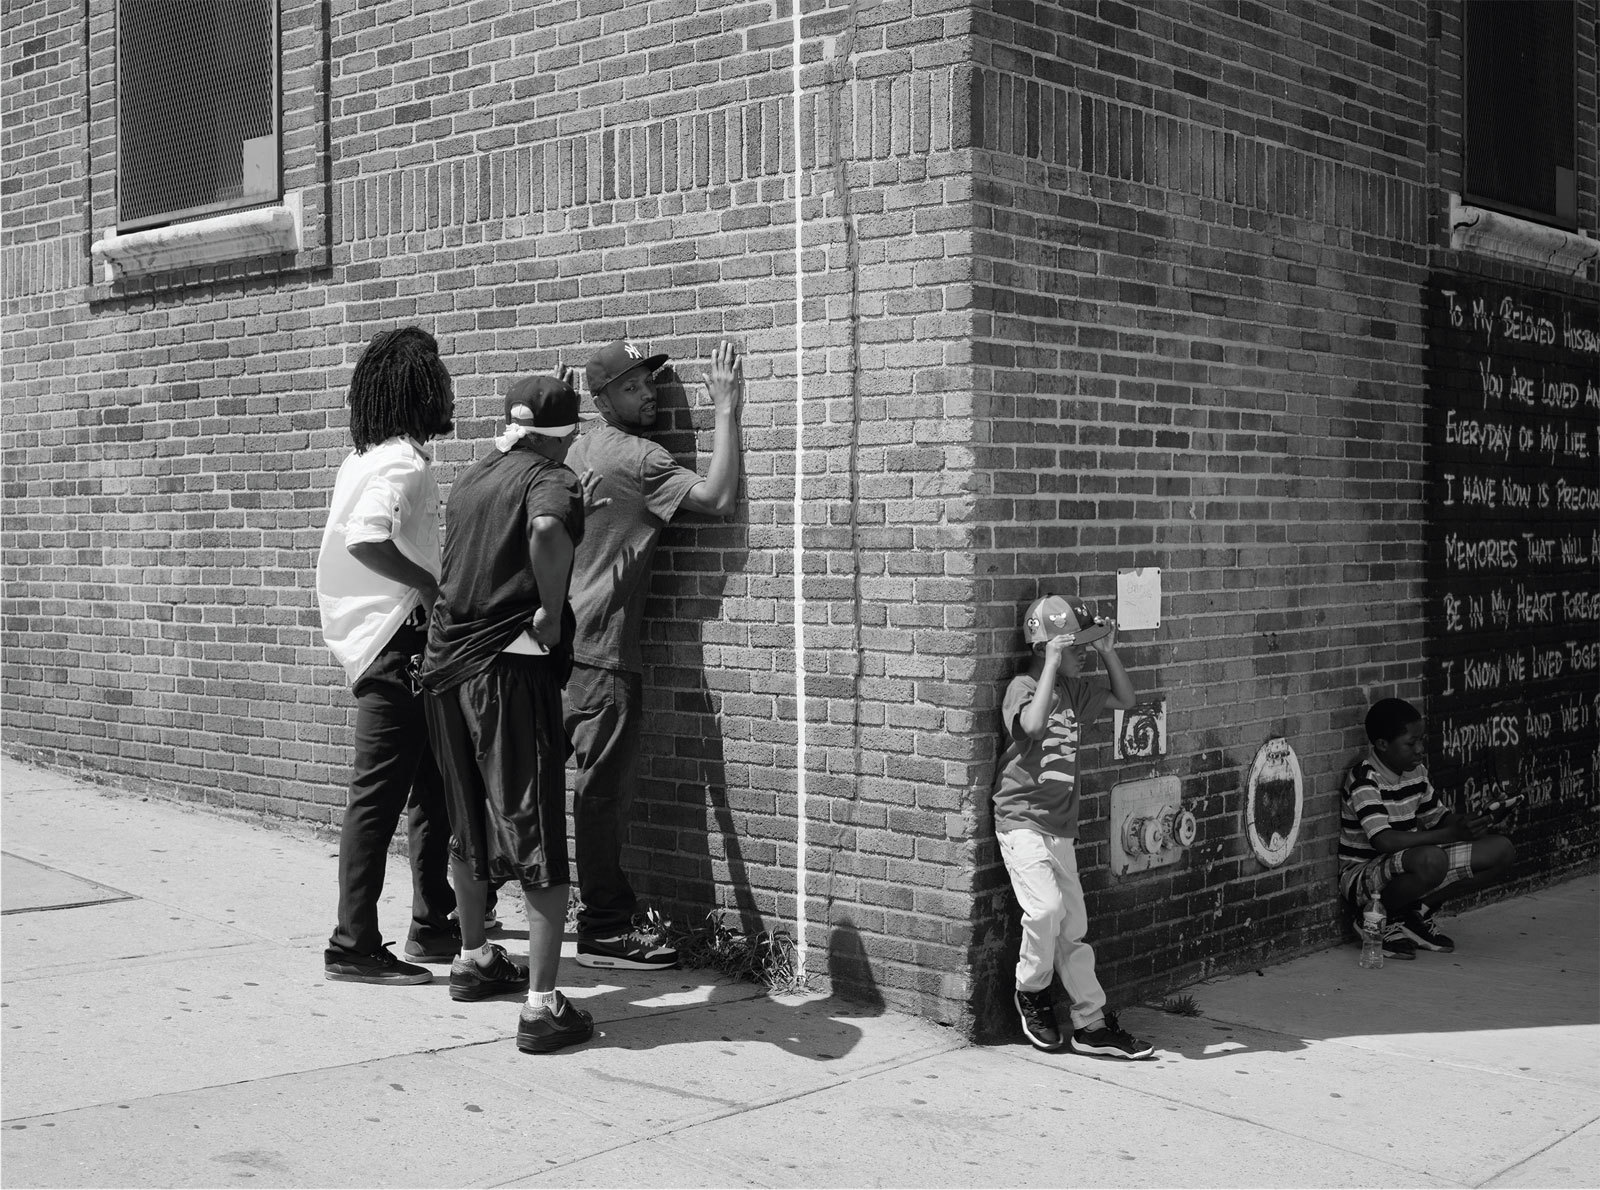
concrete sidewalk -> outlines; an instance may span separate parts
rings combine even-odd
[[[324,981],[320,951],[332,921],[337,847],[317,837],[99,788],[7,759],[3,763],[3,1181],[8,1186],[1600,1186],[1600,882],[1593,875],[1466,914],[1448,924],[1462,950],[1363,972],[1348,946],[1191,988],[1203,1015],[1186,1018],[1132,1006],[1123,1023],[1159,1046],[1156,1060],[1134,1064],[1039,1053],[1021,1044],[977,1048],[935,1024],[817,996],[777,997],[697,971],[598,974],[564,963],[562,985],[596,1015],[596,1040],[553,1056],[523,1056],[515,1048],[516,999],[452,1003],[443,977],[423,987],[378,988]],[[396,859],[381,916],[388,935],[403,935],[410,879]],[[515,915],[505,923],[515,953],[524,925]]]

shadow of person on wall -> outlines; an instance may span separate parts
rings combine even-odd
[[[749,652],[754,645],[742,627],[728,625],[723,616],[724,600],[748,595],[749,530],[743,504],[725,521],[685,514],[665,528],[656,551],[644,613],[644,726],[641,734],[639,784],[624,849],[624,863],[642,903],[654,905],[682,927],[695,928],[718,909],[733,913],[742,929],[755,932],[774,915],[753,893],[746,863],[777,866],[777,841],[757,841],[753,857],[746,857],[739,816],[753,809],[771,813],[774,793],[750,799],[750,771],[739,767],[740,795],[730,798],[720,699],[750,691],[752,670],[748,663],[730,666],[728,653]],[[656,376],[657,422],[651,438],[670,452],[681,465],[698,472],[697,435],[710,427],[713,414],[699,378],[686,381],[669,365]],[[714,691],[707,677],[708,660],[718,665],[720,690]]]

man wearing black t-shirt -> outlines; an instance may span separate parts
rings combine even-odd
[[[507,390],[505,427],[492,452],[459,477],[449,495],[440,593],[432,616],[422,670],[429,732],[444,780],[452,832],[451,862],[459,909],[463,951],[450,970],[451,998],[469,1000],[529,989],[519,1022],[518,1047],[525,1053],[547,1052],[589,1039],[592,1017],[555,990],[570,877],[566,841],[564,761],[569,750],[562,718],[562,688],[571,660],[573,618],[567,599],[574,548],[584,532],[583,487],[563,461],[578,429],[578,397],[565,380],[541,376],[519,379]],[[525,970],[483,934],[484,907],[490,879],[518,881],[524,890],[529,928],[529,966]]]

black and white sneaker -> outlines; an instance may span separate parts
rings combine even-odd
[[[1076,1053],[1105,1056],[1125,1060],[1141,1059],[1153,1055],[1154,1047],[1135,1038],[1120,1027],[1115,1013],[1107,1012],[1102,1024],[1095,1029],[1076,1029],[1070,1040],[1071,1049]]]
[[[1412,942],[1419,948],[1437,952],[1450,953],[1454,951],[1455,945],[1452,939],[1438,931],[1433,923],[1431,913],[1425,916],[1413,908],[1403,913],[1396,924],[1401,935]]]
[[[606,969],[657,970],[675,967],[679,960],[678,952],[659,932],[636,926],[627,932],[607,937],[580,937],[577,944],[576,961],[581,967]]]
[[[1385,928],[1383,943],[1383,951],[1386,959],[1415,960],[1418,946],[1407,935],[1399,922],[1388,922]]]
[[[1030,1043],[1040,1050],[1053,1051],[1060,1048],[1062,1040],[1048,988],[1037,991],[1016,990],[1014,998],[1023,1031]]]

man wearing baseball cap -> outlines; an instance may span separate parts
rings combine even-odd
[[[573,671],[566,688],[566,727],[575,749],[574,836],[580,895],[577,961],[588,968],[657,969],[676,965],[677,952],[638,916],[638,902],[621,864],[621,851],[636,780],[642,704],[641,625],[653,554],[662,530],[681,511],[726,518],[735,508],[740,469],[739,406],[742,381],[740,362],[732,345],[724,341],[714,348],[706,380],[714,408],[713,453],[706,477],[679,465],[664,448],[645,436],[656,420],[656,394],[652,377],[669,358],[620,339],[599,349],[586,365],[586,383],[601,421],[583,434],[571,451],[571,466],[579,472],[593,470],[609,503],[592,509],[574,564],[572,603],[576,618]]]
[[[564,764],[567,751],[560,692],[570,658],[573,621],[567,599],[574,547],[584,536],[584,500],[579,478],[563,464],[579,427],[578,397],[563,377],[537,376],[518,380],[507,389],[505,424],[490,453],[457,478],[448,501],[441,582],[421,671],[428,728],[444,781],[451,828],[451,859],[463,944],[450,973],[451,999],[467,1001],[528,989],[516,1040],[522,1052],[542,1053],[585,1041],[592,1035],[592,1019],[555,990],[570,877],[567,851]],[[529,927],[529,966],[524,969],[484,935],[484,909],[490,880],[517,880],[524,891]]]

